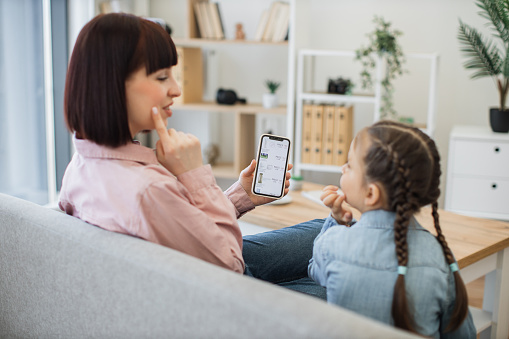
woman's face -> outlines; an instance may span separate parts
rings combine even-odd
[[[163,119],[166,119],[172,115],[170,107],[173,103],[173,99],[181,95],[181,90],[174,78],[172,72],[172,68],[166,68],[158,70],[151,74],[146,75],[146,68],[142,67],[130,75],[126,81],[126,99],[129,129],[133,138],[139,131],[156,129],[151,116],[153,107],[157,108]]]

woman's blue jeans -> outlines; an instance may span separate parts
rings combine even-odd
[[[321,230],[325,219],[317,219],[277,230],[260,233],[243,237],[243,255],[246,267],[244,274],[253,277],[269,282],[297,291],[315,296],[320,298],[326,300],[326,289],[313,281],[308,275],[308,265],[313,253],[313,244],[314,240]]]

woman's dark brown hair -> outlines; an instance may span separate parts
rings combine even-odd
[[[398,266],[407,266],[408,258],[407,232],[411,217],[423,206],[431,204],[435,228],[437,233],[436,237],[442,247],[448,265],[455,263],[453,255],[447,244],[439,223],[438,207],[437,200],[440,195],[440,157],[434,141],[422,131],[408,125],[390,121],[380,121],[367,129],[371,144],[364,159],[368,181],[380,183],[387,198],[389,210],[396,212],[396,218],[394,223],[396,251]],[[406,297],[405,286],[405,274],[398,274],[394,289],[392,312],[395,325],[400,328],[415,332],[413,320]],[[454,272],[456,290],[455,307],[446,331],[454,330],[459,327],[467,315],[468,309],[468,299],[464,284],[458,271]]]
[[[177,54],[175,46],[169,34],[158,24],[133,15],[118,13],[112,13],[95,17],[83,27],[76,41],[69,64],[66,80],[64,100],[64,112],[68,129],[78,137],[90,140],[100,145],[116,147],[126,144],[132,140],[128,124],[125,87],[126,80],[131,73],[145,67],[148,74],[177,64]]]

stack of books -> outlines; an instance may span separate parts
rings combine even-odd
[[[290,5],[285,2],[277,1],[272,3],[270,9],[269,9],[263,11],[257,28],[254,39],[256,41],[281,42],[287,40],[290,16]]]
[[[194,11],[199,32],[201,38],[206,39],[214,39],[219,40],[225,38],[223,25],[221,17],[218,3],[214,3],[206,1],[196,2],[194,5]]]
[[[304,104],[302,114],[303,114],[302,125],[302,163],[340,166],[347,162],[348,151],[353,137],[353,106],[340,106],[332,105]]]

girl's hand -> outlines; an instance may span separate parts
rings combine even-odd
[[[257,206],[269,203],[277,199],[270,198],[256,195],[252,193],[252,185],[254,178],[254,173],[256,166],[256,160],[253,159],[248,167],[243,170],[240,174],[239,181],[241,185],[244,189],[255,206]],[[288,164],[288,168],[286,173],[284,195],[287,195],[289,191],[290,181],[291,175],[289,171],[293,168],[293,164]]]
[[[152,107],[152,116],[159,138],[156,144],[156,155],[158,160],[165,168],[176,176],[193,169],[203,166],[200,142],[197,137],[191,134],[176,131],[174,128],[166,130],[166,123],[159,113],[156,107]]]
[[[345,201],[345,195],[338,192],[339,187],[333,185],[329,185],[324,188],[322,194],[320,198],[325,205],[331,209],[331,214],[334,219],[340,224],[348,224],[352,221],[353,217],[352,211]]]

